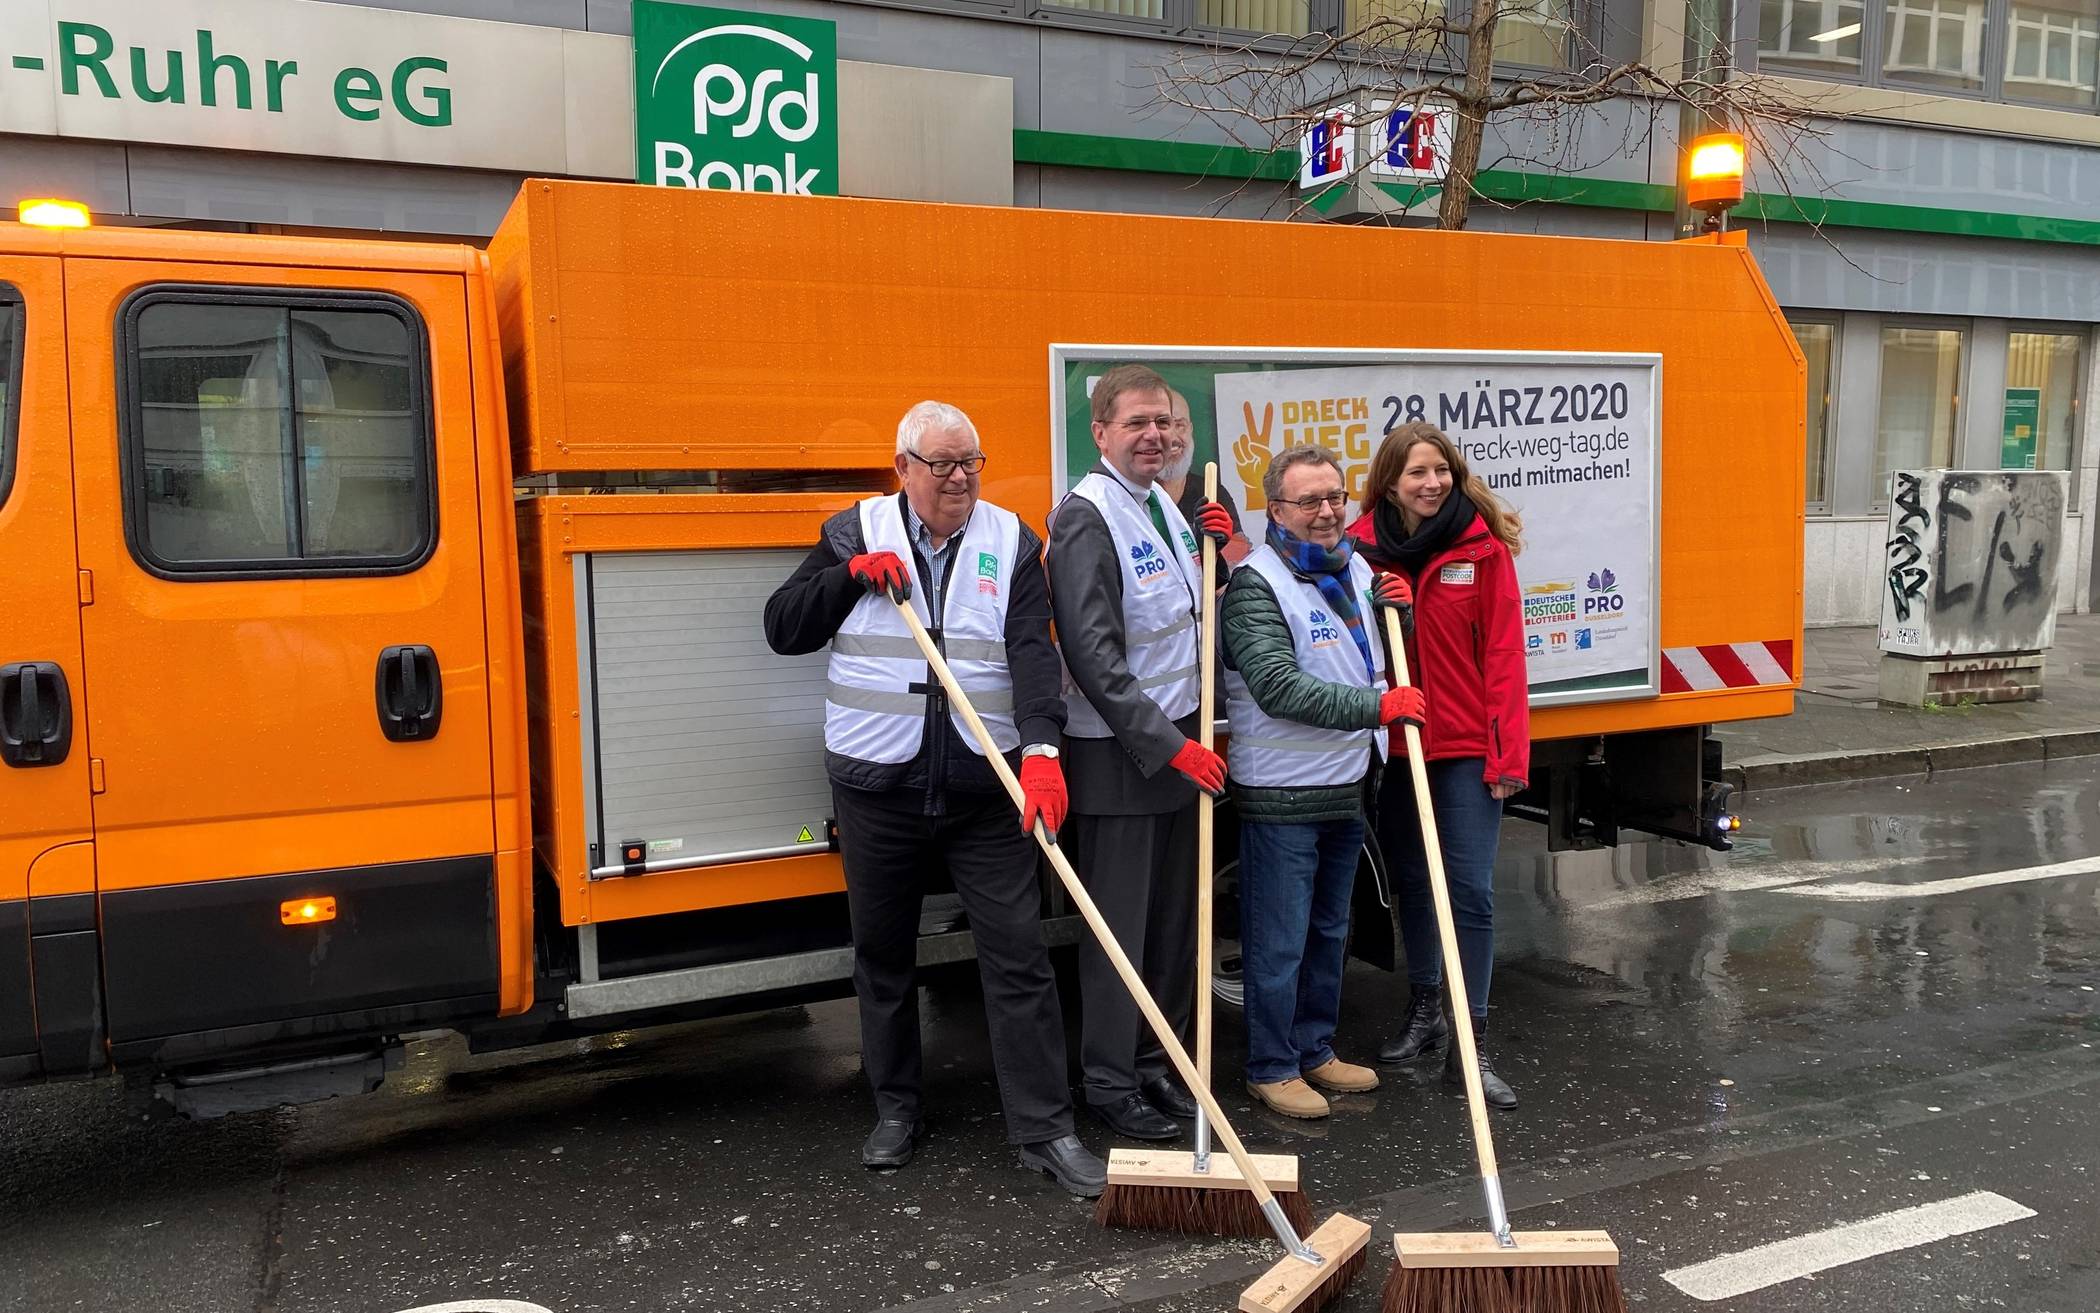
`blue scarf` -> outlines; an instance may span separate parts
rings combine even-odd
[[[1342,622],[1362,656],[1368,673],[1374,682],[1378,675],[1364,628],[1362,615],[1348,581],[1349,567],[1354,555],[1354,541],[1345,535],[1336,548],[1329,549],[1299,538],[1272,522],[1267,530],[1266,541],[1295,573],[1311,580]]]

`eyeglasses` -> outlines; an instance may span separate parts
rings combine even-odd
[[[945,481],[959,468],[972,475],[979,473],[985,466],[988,457],[980,454],[958,460],[948,459],[930,460],[907,450],[906,455],[922,464],[926,465],[934,478]]]
[[[1288,500],[1283,503],[1296,507],[1302,514],[1317,514],[1323,507],[1331,505],[1339,509],[1348,505],[1349,497],[1346,491],[1339,489],[1329,493]]]
[[[1119,422],[1117,427],[1130,434],[1138,434],[1155,427],[1163,431],[1172,431],[1179,421],[1171,413],[1152,416],[1134,417]]]

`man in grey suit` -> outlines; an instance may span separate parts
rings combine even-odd
[[[1193,1002],[1196,788],[1222,792],[1224,760],[1198,743],[1198,659],[1201,563],[1195,531],[1157,484],[1175,422],[1165,381],[1144,366],[1121,365],[1098,379],[1091,396],[1092,430],[1102,458],[1053,512],[1046,561],[1066,680],[1065,772],[1072,804],[1061,840],[1125,952],[1185,1041]],[[1171,1076],[1166,1057],[1100,949],[1083,942],[1080,963],[1083,1022],[1081,1054],[1086,1100],[1096,1115],[1120,1135],[1149,1141],[1178,1138],[1177,1118],[1192,1118],[1196,1105]],[[1221,540],[1231,531],[1222,509],[1206,502],[1197,512],[1203,531]]]

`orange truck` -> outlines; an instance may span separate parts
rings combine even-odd
[[[1725,846],[1725,801],[1706,725],[1788,712],[1800,633],[1803,361],[1745,248],[926,205],[529,181],[489,247],[0,224],[0,1080],[126,1072],[197,1116],[370,1088],[398,1058],[402,1033],[450,1027],[489,1047],[846,992],[851,956],[821,756],[823,658],[776,658],[760,637],[759,608],[833,513],[890,484],[895,419],[929,394],[972,414],[991,458],[982,491],[1039,526],[1083,451],[1084,379],[1107,359],[1150,358],[1193,391],[1208,448],[1234,469],[1293,433],[1359,457],[1411,408],[1494,441],[1566,431],[1569,471],[1617,464],[1645,510],[1623,516],[1622,593],[1642,592],[1614,671],[1536,684],[1534,789],[1521,800],[1559,846],[1613,841],[1627,827]],[[1623,430],[1618,449],[1524,416],[1551,412],[1555,369],[1588,369],[1589,435]],[[1542,662],[1569,647],[1560,579],[1542,580]],[[967,958],[967,930],[926,935],[922,963]]]

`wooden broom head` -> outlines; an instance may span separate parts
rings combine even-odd
[[[1223,1152],[1212,1152],[1209,1172],[1197,1173],[1192,1151],[1113,1148],[1107,1164],[1108,1184],[1115,1186],[1250,1189],[1235,1162]],[[1293,1155],[1250,1155],[1252,1163],[1269,1190],[1279,1195],[1299,1191],[1298,1159]]]
[[[1492,1234],[1482,1232],[1395,1234],[1394,1246],[1398,1267],[1410,1268],[1618,1266],[1620,1251],[1605,1231],[1536,1231],[1512,1233],[1514,1248],[1499,1245]]]
[[[1342,1296],[1350,1282],[1365,1266],[1370,1228],[1368,1224],[1339,1212],[1304,1239],[1325,1260],[1317,1267],[1287,1255],[1242,1293],[1238,1306],[1240,1313],[1314,1313]]]

